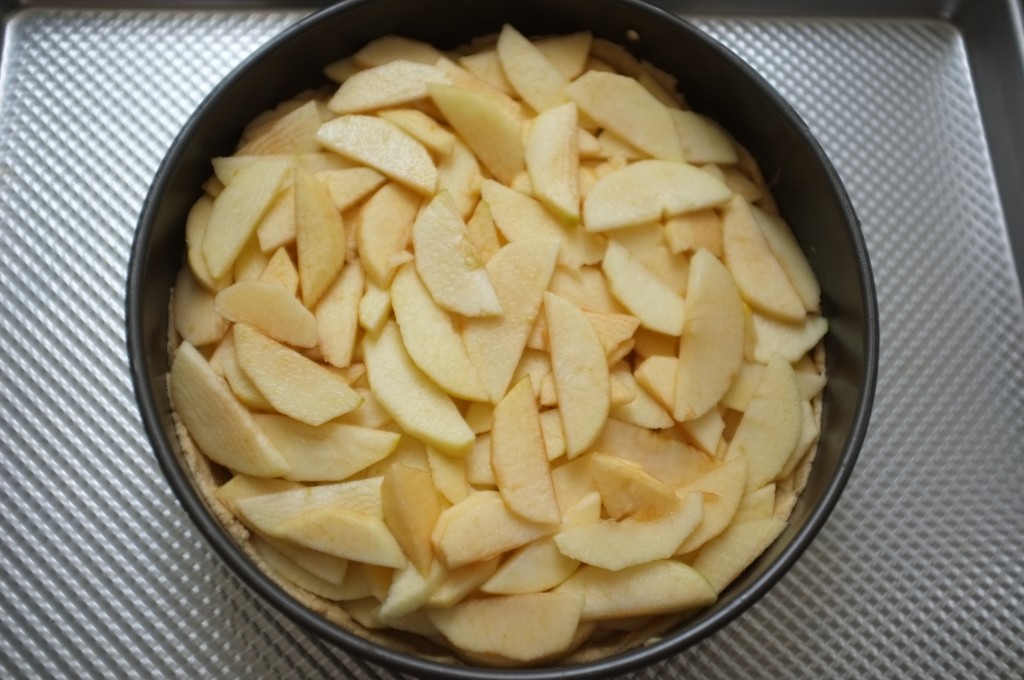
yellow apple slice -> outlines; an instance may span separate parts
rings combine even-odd
[[[670,412],[674,410],[674,391],[679,365],[679,361],[677,357],[654,355],[643,360],[635,370],[634,375],[638,383],[642,387],[661,405]]]
[[[801,401],[802,416],[801,421],[801,433],[793,452],[778,475],[779,480],[783,480],[790,476],[808,453],[809,449],[816,444],[820,433],[819,427],[812,404],[807,401]]]
[[[290,256],[285,248],[279,246],[270,258],[257,280],[259,281],[276,283],[286,289],[293,296],[298,294],[300,281],[298,271]]]
[[[583,221],[587,231],[604,231],[648,223],[672,216],[716,206],[728,201],[732,193],[726,185],[701,169],[685,163],[652,159],[634,162],[599,179],[589,191],[583,205]]]
[[[290,582],[320,597],[330,600],[339,601],[345,598],[345,589],[339,584],[335,584],[325,580],[308,571],[294,561],[267,541],[257,535],[250,539],[251,546],[256,553],[272,571],[276,572]]]
[[[458,398],[476,401],[487,401],[489,397],[466,350],[465,345],[448,314],[438,306],[420,279],[412,262],[401,267],[392,282],[391,293],[392,307],[407,351],[414,362],[426,375],[447,393]]]
[[[360,512],[339,504],[316,508],[277,525],[263,527],[255,522],[256,526],[271,536],[285,539],[294,543],[335,556],[372,565],[399,568],[408,563],[398,544],[387,528],[382,519],[371,514]],[[245,514],[244,505],[240,504]]]
[[[716,602],[716,592],[699,572],[683,563],[672,560],[659,560],[616,571],[611,571],[592,566],[581,567],[575,574],[552,592],[578,593],[584,596],[583,620],[601,620],[672,613],[705,607]]]
[[[468,219],[477,205],[480,194],[480,186],[482,182],[481,170],[477,159],[461,140],[455,138],[451,153],[443,157],[438,165],[438,194],[442,191],[449,191],[463,219]]]
[[[728,390],[742,363],[745,334],[745,318],[740,293],[729,271],[709,252],[702,249],[695,254],[691,261],[686,308],[686,319],[680,340],[679,363],[675,386],[674,417],[680,422],[700,418],[717,403]]]
[[[811,267],[797,240],[788,226],[780,217],[768,213],[753,205],[751,209],[771,249],[784,269],[807,311],[812,312],[820,311],[820,287]]]
[[[718,258],[722,257],[721,234],[722,230],[721,219],[716,211],[712,209],[705,209],[673,217],[666,220],[664,226],[665,237],[672,253],[677,254],[688,252],[695,252],[702,248],[706,249]]]
[[[579,219],[580,199],[578,183],[579,167],[577,112],[576,105],[570,102],[547,110],[535,118],[530,126],[525,145],[525,162],[536,197],[552,212],[569,225],[575,225]]]
[[[318,334],[318,345],[326,362],[336,367],[343,368],[351,364],[357,338],[359,301],[363,294],[364,280],[364,271],[359,260],[347,264],[338,277],[319,302],[315,311]]]
[[[390,465],[384,475],[381,490],[383,516],[385,522],[413,566],[425,577],[429,575],[434,561],[434,551],[431,541],[431,534],[441,511],[441,504],[429,472],[398,463]]]
[[[223,380],[213,372],[208,363],[194,347],[186,342],[178,347],[169,374],[169,390],[175,412],[200,450],[213,461],[234,470],[259,477],[276,477],[288,472],[288,463],[254,422],[251,415],[235,398]]]
[[[583,597],[574,593],[534,593],[464,601],[448,609],[428,610],[428,617],[454,647],[474,653],[493,654],[516,661],[528,662],[568,650],[573,642],[583,608]]]
[[[316,173],[316,177],[326,185],[336,209],[343,213],[356,205],[385,183],[386,179],[382,174],[371,168],[363,167],[355,167],[338,170],[329,170]]]
[[[467,351],[492,401],[496,403],[505,395],[521,357],[533,325],[538,317],[543,294],[552,277],[558,252],[558,241],[531,239],[505,245],[487,263],[485,268],[500,302],[503,312],[500,317],[467,319],[462,332]]]
[[[610,518],[617,520],[629,517],[642,521],[659,518],[677,509],[678,501],[674,490],[666,484],[644,470],[640,464],[626,461],[611,455],[595,451],[590,458],[590,473],[601,496],[602,503]]]
[[[705,473],[713,467],[713,461],[706,455],[682,442],[636,426],[613,419],[609,419],[599,438],[595,441],[593,449],[611,454],[621,459],[638,463],[649,473],[673,488],[681,486]]]
[[[341,481],[385,458],[393,452],[399,443],[400,435],[392,432],[341,424],[328,423],[317,427],[310,426],[285,416],[265,414],[253,414],[256,423],[288,462],[290,471],[283,475],[285,479],[314,482],[331,481]]]
[[[723,210],[723,230],[722,237],[724,261],[732,274],[743,297],[754,309],[790,322],[800,322],[806,317],[806,311],[799,295],[772,250],[747,200],[737,196]]]
[[[226,379],[231,390],[241,403],[252,410],[263,411],[274,410],[255,386],[238,365],[234,347],[233,335],[233,329],[229,329],[224,338],[210,359],[210,363],[215,372]]]
[[[580,109],[603,127],[610,129],[631,144],[657,158],[673,161],[683,161],[684,153],[669,110],[632,77],[590,70],[578,78],[566,88],[567,95],[576,102]]]
[[[522,104],[516,99],[460,66],[446,57],[441,57],[434,65],[446,73],[455,87],[473,92],[490,100],[507,116],[518,123],[522,123],[527,117]]]
[[[738,160],[736,149],[729,136],[716,124],[706,117],[689,110],[671,109],[670,113],[682,146],[684,158],[690,163],[701,164],[712,163],[726,165],[735,164]]]
[[[442,155],[447,155],[452,153],[456,138],[453,134],[444,128],[432,118],[421,111],[414,109],[394,109],[378,112],[379,116],[391,122],[415,138],[430,150]]]
[[[398,326],[392,322],[387,322],[377,337],[367,335],[363,341],[364,360],[371,389],[375,397],[405,431],[449,455],[458,456],[467,455],[476,437],[449,397],[420,371],[409,356],[403,344]]]
[[[718,408],[711,408],[701,417],[681,423],[680,427],[687,437],[703,451],[712,455],[716,453],[722,440],[722,436],[725,428],[725,423],[722,415]]]
[[[503,182],[510,182],[525,166],[521,127],[519,122],[508,114],[500,105],[486,95],[463,88],[446,85],[435,84],[427,86],[431,98],[458,135],[494,176]]]
[[[754,520],[771,519],[774,515],[776,499],[776,484],[769,484],[757,490],[744,495],[732,520],[732,524],[737,525]]]
[[[593,40],[592,34],[588,31],[548,37],[532,41],[534,45],[559,71],[565,79],[572,80],[583,73]]]
[[[693,563],[693,568],[707,580],[716,593],[720,593],[731,583],[771,545],[786,527],[786,522],[776,519],[761,519],[734,525],[702,547]]]
[[[474,491],[465,499],[442,512],[434,536],[435,547],[444,562],[451,570],[473,562],[483,561],[547,535],[553,531],[553,526],[529,521],[512,512],[504,502],[497,491]]]
[[[274,339],[299,347],[313,347],[317,341],[316,317],[283,287],[274,283],[249,280],[238,282],[221,291],[215,299],[215,309],[225,318],[236,323],[253,325]]]
[[[387,288],[394,273],[393,258],[407,247],[410,240],[412,226],[421,203],[420,195],[395,183],[388,183],[371,196],[359,211],[356,220],[356,238],[360,259],[369,278],[380,288]]]
[[[689,493],[696,492],[704,495],[704,512],[702,521],[677,550],[676,554],[680,555],[692,552],[723,532],[731,523],[746,489],[748,470],[748,458],[744,455],[740,455],[728,461],[678,490],[680,498]]]
[[[378,334],[391,313],[391,302],[389,290],[378,287],[371,280],[367,280],[365,290],[359,304],[358,316],[360,325],[370,334]]]
[[[236,259],[232,268],[232,277],[237,282],[253,280],[257,280],[269,261],[269,256],[262,251],[257,239],[250,239],[243,248]]]
[[[437,49],[426,43],[397,35],[387,35],[370,42],[351,56],[354,64],[362,68],[370,68],[383,65],[398,60],[402,60],[425,64],[433,64],[442,55]]]
[[[469,455],[465,458],[466,476],[469,483],[475,487],[496,487],[496,482],[491,464],[491,437],[489,432],[479,435],[476,439]]]
[[[776,354],[770,361],[764,371],[762,379],[733,436],[726,456],[727,460],[744,455],[748,456],[750,464],[746,491],[753,491],[776,478],[792,454],[799,440],[802,427],[802,401],[791,364]]]
[[[449,569],[445,579],[428,599],[426,606],[430,608],[449,609],[474,591],[494,574],[501,560],[499,556],[480,562],[474,562],[456,569]]]
[[[557,268],[550,283],[550,291],[572,302],[586,312],[617,314],[625,314],[626,310],[611,293],[606,277],[599,268],[586,266],[574,271],[567,268]]]
[[[640,385],[626,363],[621,361],[611,368],[611,375],[633,390],[636,396],[631,402],[613,407],[610,412],[610,417],[644,428],[655,430],[664,429],[673,425],[674,421],[669,412]]]
[[[484,201],[479,201],[471,217],[466,224],[467,236],[474,246],[481,261],[486,264],[490,259],[501,248],[497,234],[497,230],[488,203]]]
[[[381,620],[387,626],[401,630],[409,630],[402,627],[401,620],[412,615],[421,615],[425,617],[424,612],[420,611],[447,576],[447,569],[438,562],[432,562],[424,573],[411,563],[396,571],[388,589],[386,598],[382,601],[378,613]],[[413,624],[416,633],[431,635],[437,633],[432,625],[428,625],[429,632],[420,631],[418,625]]]
[[[273,491],[278,485],[262,485],[258,492],[233,494],[234,510],[241,518],[262,527],[270,527],[276,530],[282,525],[312,510],[335,505],[375,517],[382,518],[380,490],[382,478],[375,477],[340,483],[309,486],[299,485],[295,488]]]
[[[346,244],[345,230],[340,213],[335,206],[327,187],[307,171],[296,167],[294,179],[296,222],[296,240],[299,278],[301,286],[303,303],[310,309],[314,307],[341,270],[345,258]]]
[[[441,192],[419,214],[412,228],[412,240],[416,255],[415,264],[421,280],[439,306],[467,317],[474,317],[498,315],[502,313],[502,307],[487,272],[466,232],[466,227],[449,193]]]
[[[194,278],[190,268],[183,267],[176,278],[173,297],[173,321],[175,329],[181,336],[183,340],[197,347],[219,342],[227,330],[228,322],[215,310],[215,296]]]
[[[310,359],[262,334],[254,328],[245,324],[235,324],[234,329],[236,356],[240,367],[270,403],[278,412],[310,425],[320,425],[357,407],[362,398],[340,377]]]
[[[510,25],[505,24],[500,32],[496,46],[496,50],[505,76],[522,99],[539,113],[558,106],[566,101],[567,80],[542,52]]]
[[[213,204],[213,200],[208,196],[202,196],[191,208],[186,220],[186,230],[187,260],[194,276],[205,288],[215,293],[232,283],[228,274],[216,279],[210,275],[202,249],[202,245],[209,222]]]
[[[828,331],[828,320],[821,316],[810,315],[801,323],[787,323],[755,312],[751,316],[751,328],[754,339],[753,356],[756,362],[767,363],[771,356],[777,354],[783,356],[787,361],[794,362],[798,360],[815,347]]]
[[[294,243],[295,237],[295,211],[294,186],[286,186],[279,193],[277,197],[264,214],[256,228],[256,233],[260,249],[264,252],[269,252],[282,247],[287,247]]]
[[[659,223],[651,223],[618,230],[610,236],[629,250],[632,255],[679,294],[685,296],[688,283],[689,259],[684,255],[673,254],[668,244],[664,228]]]
[[[437,490],[449,503],[454,504],[465,498],[470,492],[470,487],[467,480],[465,460],[448,456],[432,447],[427,447],[428,463],[433,483]]]
[[[551,293],[544,293],[544,306],[552,358],[552,368],[565,436],[567,455],[572,458],[587,450],[599,436],[605,425],[610,408],[609,391],[609,373],[604,352],[596,332],[583,312],[569,301]]]
[[[505,75],[495,49],[487,49],[459,57],[459,65],[494,88],[508,95],[514,94],[513,87]]]
[[[600,157],[609,159],[618,158],[629,160],[638,160],[644,158],[650,158],[650,154],[643,152],[627,142],[610,130],[606,129],[600,132],[596,138],[600,147]]]
[[[283,154],[315,153],[318,149],[313,137],[321,122],[316,101],[310,100],[304,104],[268,123],[255,135],[249,138],[237,151],[238,155]]]
[[[445,73],[432,65],[403,60],[395,60],[384,64],[354,73],[345,81],[328,102],[328,108],[338,114],[360,113],[405,105],[427,97],[427,83],[446,83],[450,81]]]
[[[660,333],[677,336],[682,332],[686,302],[661,279],[649,270],[620,243],[613,239],[609,241],[602,265],[610,290],[617,300],[639,319],[642,326]]]
[[[515,385],[495,407],[491,432],[491,463],[498,489],[509,508],[526,519],[543,523],[555,523],[561,521],[561,513],[555,496],[536,402],[530,378],[525,378]]]
[[[433,161],[423,145],[391,123],[381,118],[362,115],[346,115],[325,123],[317,133],[317,140],[327,148],[346,157],[374,168],[386,176],[426,196],[432,196],[437,184],[437,171]]]
[[[669,558],[700,523],[703,516],[703,502],[700,493],[692,493],[687,495],[675,510],[657,519],[645,521],[629,518],[618,521],[608,519],[560,532],[553,539],[564,555],[590,565],[613,571]]]
[[[286,175],[292,167],[292,163],[286,160],[269,159],[247,164],[234,175],[213,203],[201,247],[211,279],[219,279],[225,276],[277,195]]]
[[[536,200],[492,180],[484,180],[481,189],[482,199],[487,202],[496,226],[507,241],[512,242],[537,239],[556,240],[560,243],[559,263],[572,267],[580,266],[581,262],[571,260],[568,246],[564,244],[568,238],[568,230]]]

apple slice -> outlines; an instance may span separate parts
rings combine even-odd
[[[682,442],[639,427],[610,418],[607,422],[604,429],[592,448],[615,456],[623,460],[639,463],[643,469],[673,488],[681,486],[705,473],[713,467],[713,460],[704,454]]]
[[[253,327],[243,324],[236,324],[233,331],[237,358],[240,367],[274,408],[279,412],[309,425],[320,425],[358,407],[362,398],[341,378],[323,366],[262,334]]]
[[[614,314],[626,314],[625,308],[619,303],[610,290],[607,279],[600,268],[585,266],[575,270],[563,267],[556,269],[550,283],[550,291],[568,300],[586,312],[592,312]]]
[[[356,167],[347,169],[320,171],[315,176],[327,186],[332,200],[338,212],[343,213],[356,205],[385,183],[386,179],[382,174],[371,168],[363,167]]]
[[[463,338],[468,353],[492,401],[496,403],[505,395],[521,357],[531,330],[538,316],[543,294],[552,277],[558,252],[558,241],[531,239],[505,245],[487,262],[486,271],[498,297],[503,313],[500,317],[467,319],[463,327]]]
[[[266,540],[257,535],[250,539],[251,547],[272,572],[276,572],[286,580],[320,597],[330,600],[339,601],[345,599],[345,589],[339,584],[329,582],[306,570]],[[281,545],[281,541],[277,541],[277,545]]]
[[[725,423],[722,415],[718,408],[711,408],[701,417],[681,423],[680,427],[687,437],[703,451],[714,456],[720,445],[725,427]]]
[[[438,165],[438,194],[442,191],[449,191],[463,219],[469,219],[478,203],[482,179],[481,170],[477,159],[461,140],[455,139],[451,153],[443,157]]]
[[[590,70],[578,78],[566,88],[567,95],[576,102],[579,108],[603,127],[610,129],[631,144],[657,158],[673,161],[683,161],[685,156],[669,110],[632,77]]]
[[[495,49],[487,49],[459,57],[459,65],[494,88],[508,95],[515,94],[512,85],[506,77]]]
[[[615,378],[634,391],[635,397],[631,402],[614,407],[610,410],[610,417],[644,428],[655,430],[664,429],[672,426],[675,422],[669,412],[638,383],[635,377],[625,362],[620,362],[611,368],[611,376]]]
[[[489,432],[477,436],[471,451],[465,459],[465,465],[467,481],[475,487],[497,487],[491,460],[491,436]]]
[[[675,386],[674,417],[681,422],[699,418],[714,406],[728,390],[743,361],[745,330],[745,318],[740,293],[729,271],[709,252],[702,249],[692,257],[686,305],[686,320],[680,340],[679,363]]]
[[[396,35],[387,35],[369,42],[352,56],[353,62],[361,68],[371,68],[398,60],[402,60],[425,64],[433,64],[442,55],[437,49],[427,43]]]
[[[439,555],[448,568],[453,569],[474,562],[486,560],[550,534],[554,528],[549,525],[529,521],[512,512],[506,505],[497,491],[474,491],[465,499],[442,512],[434,533],[434,545]]]
[[[806,312],[804,305],[785,271],[773,252],[748,202],[738,195],[724,208],[722,238],[724,261],[732,274],[743,297],[754,309],[786,321],[799,322],[805,318]]]
[[[434,66],[400,59],[367,69],[355,73],[344,82],[329,101],[327,105],[330,110],[338,114],[360,113],[404,105],[427,98],[427,83],[447,83],[451,81],[445,73]]]
[[[523,123],[528,116],[524,111],[523,103],[468,71],[446,57],[440,57],[434,65],[445,72],[451,80],[453,86],[470,91],[487,98],[493,103],[507,116],[517,123]]]
[[[274,283],[249,280],[236,283],[218,293],[214,304],[218,313],[230,321],[255,326],[272,338],[299,347],[313,347],[317,341],[316,317],[284,288]]]
[[[466,227],[457,208],[448,192],[441,192],[421,211],[413,226],[412,241],[416,256],[416,269],[423,283],[439,306],[464,316],[473,317],[498,315],[502,313],[502,307],[487,272],[466,232]]]
[[[489,397],[466,350],[465,345],[448,314],[438,306],[420,279],[412,263],[407,263],[400,268],[392,283],[391,292],[392,308],[402,336],[403,343],[410,356],[419,368],[444,391],[458,398],[476,401],[487,401]]]
[[[262,411],[270,411],[274,409],[240,367],[237,362],[233,338],[233,329],[229,329],[224,338],[211,357],[210,363],[215,372],[225,378],[231,390],[239,401],[251,410]]]
[[[392,109],[379,112],[379,116],[391,122],[422,143],[426,148],[440,155],[447,155],[452,153],[456,139],[454,135],[443,127],[428,115],[417,109]]]
[[[541,51],[509,24],[504,24],[495,47],[505,76],[522,99],[539,113],[558,106],[566,101],[567,80],[558,69],[554,67]]]
[[[431,541],[431,534],[441,511],[440,501],[429,471],[421,470],[398,463],[389,466],[383,477],[381,488],[383,519],[414,567],[425,577],[431,575],[431,566],[434,562],[434,551]]]
[[[186,220],[186,231],[187,259],[193,274],[200,283],[208,290],[215,293],[231,284],[231,278],[227,274],[217,279],[210,275],[202,249],[202,245],[209,222],[213,204],[213,198],[203,195],[193,206],[190,210]]]
[[[672,560],[659,560],[616,571],[611,571],[592,566],[581,567],[575,574],[553,591],[584,595],[583,621],[602,620],[671,613],[702,608],[714,603],[717,598],[716,592],[701,573],[683,563]]]
[[[612,293],[640,322],[643,327],[664,334],[678,336],[682,332],[686,303],[682,297],[632,255],[626,247],[613,239],[609,241],[602,267]]]
[[[771,545],[786,527],[786,522],[776,519],[761,519],[734,525],[702,547],[693,563],[693,568],[707,580],[716,593],[720,593],[731,583]]]
[[[387,322],[377,337],[366,335],[363,340],[363,353],[371,390],[377,399],[405,431],[449,455],[458,456],[467,455],[476,436],[465,422],[450,398],[418,369],[404,347],[398,327],[394,322]]]
[[[696,164],[710,164],[731,165],[737,163],[738,157],[735,146],[729,136],[716,124],[706,117],[689,110],[671,109],[670,113],[682,146],[684,157],[688,162]]]
[[[623,460],[611,455],[595,451],[590,458],[590,472],[596,487],[600,493],[603,505],[608,515],[616,521],[628,517],[641,521],[645,521],[662,517],[676,510],[678,506],[678,500],[672,488],[644,470],[640,464]]]
[[[373,515],[353,510],[341,504],[332,504],[316,508],[284,522],[268,526],[262,526],[247,515],[257,528],[273,537],[282,538],[297,544],[335,556],[372,565],[399,568],[407,563],[399,545],[388,530],[382,519]],[[245,515],[245,504],[239,505]]]
[[[445,579],[428,599],[426,606],[430,608],[449,609],[472,593],[493,575],[501,560],[501,556],[480,562],[474,562],[456,569],[449,569]]]
[[[256,234],[260,249],[264,252],[269,252],[282,247],[287,247],[293,244],[295,240],[295,212],[294,185],[285,187],[279,192],[277,197],[266,211],[256,227]]]
[[[242,137],[250,137],[236,152],[241,155],[286,154],[315,153],[318,149],[313,137],[321,122],[316,101],[310,100],[291,111],[269,122],[251,137],[249,128]]]
[[[421,199],[418,194],[395,183],[388,183],[371,196],[359,211],[356,220],[356,239],[360,259],[369,278],[380,288],[387,288],[394,273],[393,260],[396,255],[404,250],[409,243],[413,224],[421,204]]]
[[[569,102],[545,111],[536,117],[530,126],[525,146],[525,162],[536,197],[552,212],[569,225],[574,225],[579,221],[580,201],[578,182],[578,173],[579,160],[577,110],[575,104]]]
[[[747,492],[752,491],[774,480],[781,471],[797,446],[802,428],[802,401],[791,364],[776,354],[765,368],[762,379],[733,436],[726,455],[727,460],[744,455],[749,457],[750,465],[747,483]]]
[[[807,259],[789,227],[779,216],[770,214],[751,204],[751,209],[773,253],[774,253],[808,312],[820,312],[820,301],[821,293],[819,284]]]
[[[281,286],[294,296],[298,295],[300,281],[298,271],[290,256],[285,248],[280,247],[276,249],[257,279],[258,281],[275,283]]]
[[[584,31],[571,34],[559,35],[534,40],[533,43],[536,47],[559,71],[565,79],[572,80],[583,73],[593,40],[592,34],[588,31]]]
[[[716,211],[712,209],[704,209],[668,218],[665,222],[664,227],[665,237],[672,253],[677,254],[688,252],[695,252],[702,248],[706,249],[718,258],[722,257],[721,234],[722,230],[721,219]]]
[[[801,323],[787,323],[755,312],[750,316],[751,328],[754,339],[753,356],[756,362],[767,363],[771,356],[778,354],[790,362],[797,361],[817,345],[828,331],[828,320],[821,316],[810,315]]]
[[[737,525],[754,520],[770,519],[774,516],[776,497],[776,484],[769,484],[755,491],[746,494],[742,499],[731,523]]]
[[[216,375],[202,356],[193,346],[186,342],[177,349],[169,374],[169,390],[175,412],[200,450],[213,461],[236,471],[260,477],[273,477],[286,474],[289,468],[288,463],[254,422],[251,415],[235,398],[221,377]]]
[[[467,480],[465,460],[448,456],[432,447],[427,447],[428,463],[433,483],[437,490],[449,503],[454,504],[465,498],[470,492],[470,487]]]
[[[201,247],[208,271],[212,279],[220,279],[226,275],[241,251],[252,235],[263,216],[277,195],[286,175],[293,166],[291,160],[267,159],[247,164],[234,175],[213,203]]]
[[[474,246],[481,261],[486,264],[501,247],[498,239],[496,226],[487,201],[479,201],[471,217],[466,224],[467,236]]]
[[[290,480],[315,482],[344,480],[360,471],[390,455],[399,444],[400,435],[392,432],[341,424],[329,423],[316,427],[310,426],[285,416],[264,414],[253,414],[257,424],[287,461],[290,469],[283,477]]]
[[[173,321],[175,329],[181,336],[183,340],[197,347],[212,344],[221,340],[228,328],[228,322],[215,310],[215,296],[195,279],[190,268],[184,266],[179,272],[174,285],[173,302]]]
[[[634,162],[601,178],[589,191],[583,205],[583,222],[588,231],[604,231],[654,222],[664,218],[717,206],[728,201],[732,193],[726,185],[703,170],[685,163],[652,159]]]
[[[301,168],[296,168],[294,177],[296,237],[299,276],[303,302],[309,310],[314,307],[341,270],[345,258],[346,244],[345,230],[340,213],[335,206],[327,187],[307,171]]]
[[[539,416],[531,382],[528,376],[515,385],[496,406],[493,413],[491,449],[491,463],[498,489],[509,508],[526,519],[542,523],[556,523],[562,519],[552,483]]]
[[[690,483],[680,488],[677,492],[682,499],[687,493],[697,492],[704,495],[704,513],[702,521],[677,550],[676,554],[680,555],[692,552],[724,531],[731,523],[746,489],[748,470],[748,458],[744,455],[739,455]]]
[[[428,618],[456,648],[474,653],[491,654],[516,661],[528,662],[568,650],[573,642],[583,608],[583,597],[574,593],[534,593],[464,601],[448,609],[428,610]]]
[[[445,579],[447,575],[447,569],[438,562],[433,562],[425,573],[410,564],[396,571],[388,589],[386,597],[381,603],[378,613],[381,621],[389,627],[427,635],[436,635],[436,629],[427,621],[422,623],[414,622],[417,616],[427,617],[421,609]]]
[[[347,265],[319,302],[315,311],[318,334],[318,345],[326,362],[336,367],[343,368],[351,364],[357,336],[359,301],[363,294],[364,280],[364,270],[359,261],[353,261]]]
[[[599,436],[605,425],[610,408],[609,391],[609,373],[604,352],[596,332],[583,312],[570,302],[547,291],[544,295],[544,306],[552,358],[552,369],[565,436],[567,455],[572,458],[587,450]]]
[[[295,519],[310,511],[330,506],[337,506],[378,518],[382,517],[380,490],[382,478],[374,477],[340,483],[309,486],[269,493],[262,493],[235,500],[235,508],[242,518],[264,528],[268,527],[277,531],[285,523]]]
[[[391,300],[389,290],[378,287],[372,280],[365,280],[366,288],[359,302],[358,316],[360,325],[371,335],[378,334],[391,313]]]
[[[491,98],[483,94],[460,87],[431,83],[428,87],[429,95],[459,136],[494,176],[503,182],[510,182],[525,166],[522,138],[520,123]]]
[[[816,444],[820,433],[819,427],[812,404],[807,401],[801,401],[801,408],[802,415],[801,422],[801,432],[796,447],[778,475],[779,480],[783,480],[792,475],[800,463],[805,457],[812,446]]]
[[[433,195],[437,182],[437,170],[429,154],[421,144],[393,124],[381,118],[362,115],[346,115],[325,123],[317,133],[317,140],[327,148],[346,157],[374,168],[386,176],[426,196]]]

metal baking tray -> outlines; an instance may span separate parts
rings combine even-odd
[[[825,7],[803,0],[661,1],[659,5],[692,19],[764,74],[804,117],[840,170],[863,224],[877,280],[882,330],[880,376],[871,430],[850,484],[823,532],[791,572],[748,613],[708,641],[636,677],[1020,678],[1024,656],[1024,314],[1020,283],[1024,262],[1024,36],[1019,0],[841,0]],[[0,609],[0,677],[395,677],[309,637],[253,595],[221,564],[188,520],[164,481],[141,428],[128,375],[123,316],[127,256],[141,204],[156,168],[183,121],[217,81],[259,45],[308,12],[310,4],[120,2],[93,9],[71,2],[0,2],[3,24],[0,76]]]

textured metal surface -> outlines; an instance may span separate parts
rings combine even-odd
[[[169,492],[142,433],[128,376],[123,327],[124,282],[131,236],[149,181],[181,122],[218,79],[254,48],[300,15],[286,12],[110,11],[31,10],[17,14],[6,28],[0,96],[0,559],[0,676],[390,677],[310,638],[250,594],[215,558]],[[882,333],[881,376],[869,438],[849,488],[816,542],[787,577],[748,614],[699,647],[637,676],[752,677],[1020,677],[1024,637],[1024,314],[961,34],[950,24],[926,21],[729,20],[698,21],[767,76],[808,121],[841,172],[863,223],[877,277]]]

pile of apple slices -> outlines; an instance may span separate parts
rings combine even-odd
[[[780,534],[817,440],[823,378],[819,343],[826,331],[815,276],[774,205],[753,158],[713,122],[687,109],[672,78],[587,32],[530,41],[508,25],[496,36],[452,54],[400,37],[384,37],[325,71],[341,86],[300,96],[252,121],[233,156],[213,159],[214,174],[187,219],[187,262],[177,278],[171,312],[176,333],[169,387],[182,438],[231,477],[213,495],[248,531],[264,569],[366,627],[420,633],[475,661],[508,665],[557,660],[583,643],[706,606]]]

